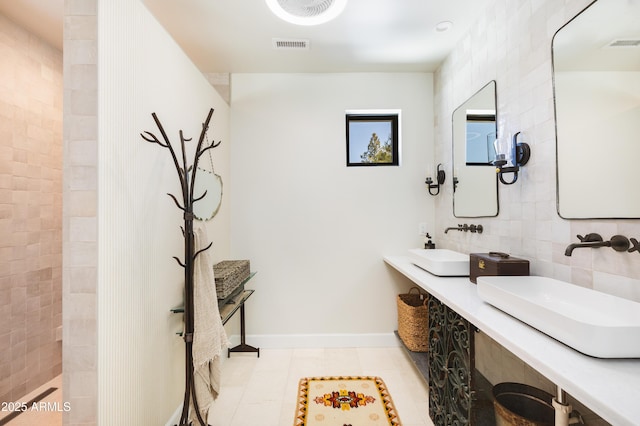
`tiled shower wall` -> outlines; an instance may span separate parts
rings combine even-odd
[[[61,277],[62,267],[62,53],[0,15],[0,139],[0,401],[14,401],[60,374],[62,369],[61,349],[62,301]]]

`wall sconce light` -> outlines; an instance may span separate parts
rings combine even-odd
[[[518,137],[522,132],[516,132],[512,138],[507,137],[495,139],[494,145],[496,154],[493,164],[496,168],[500,182],[506,185],[510,185],[516,182],[518,177],[518,170],[529,161],[531,149],[527,143],[517,141]],[[511,181],[505,181],[503,175],[507,173],[513,173],[513,177]]]
[[[445,171],[441,168],[443,164],[438,164],[436,172],[436,182],[434,185],[432,177],[428,176],[425,181],[428,188],[429,194],[433,196],[438,195],[440,190],[440,186],[444,184],[445,180]],[[434,194],[432,190],[437,190]]]

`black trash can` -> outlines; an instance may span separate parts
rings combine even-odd
[[[493,388],[494,407],[497,426],[554,426],[555,422],[555,411],[552,404],[553,396],[545,391],[523,384],[506,382],[497,384]]]

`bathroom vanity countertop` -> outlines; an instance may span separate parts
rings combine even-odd
[[[481,300],[477,293],[477,286],[469,281],[469,277],[438,277],[412,264],[407,256],[385,256],[384,261],[429,293],[454,310],[486,334],[578,400],[605,420],[615,425],[637,425],[640,418],[640,359],[598,359],[580,353],[527,325]]]

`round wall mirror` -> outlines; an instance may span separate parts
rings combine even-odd
[[[205,221],[213,218],[219,211],[222,199],[223,187],[222,180],[220,176],[207,170],[198,167],[195,177],[194,190],[194,198],[198,198],[206,191],[205,197],[200,200],[194,202],[193,207],[193,212],[196,219]]]

